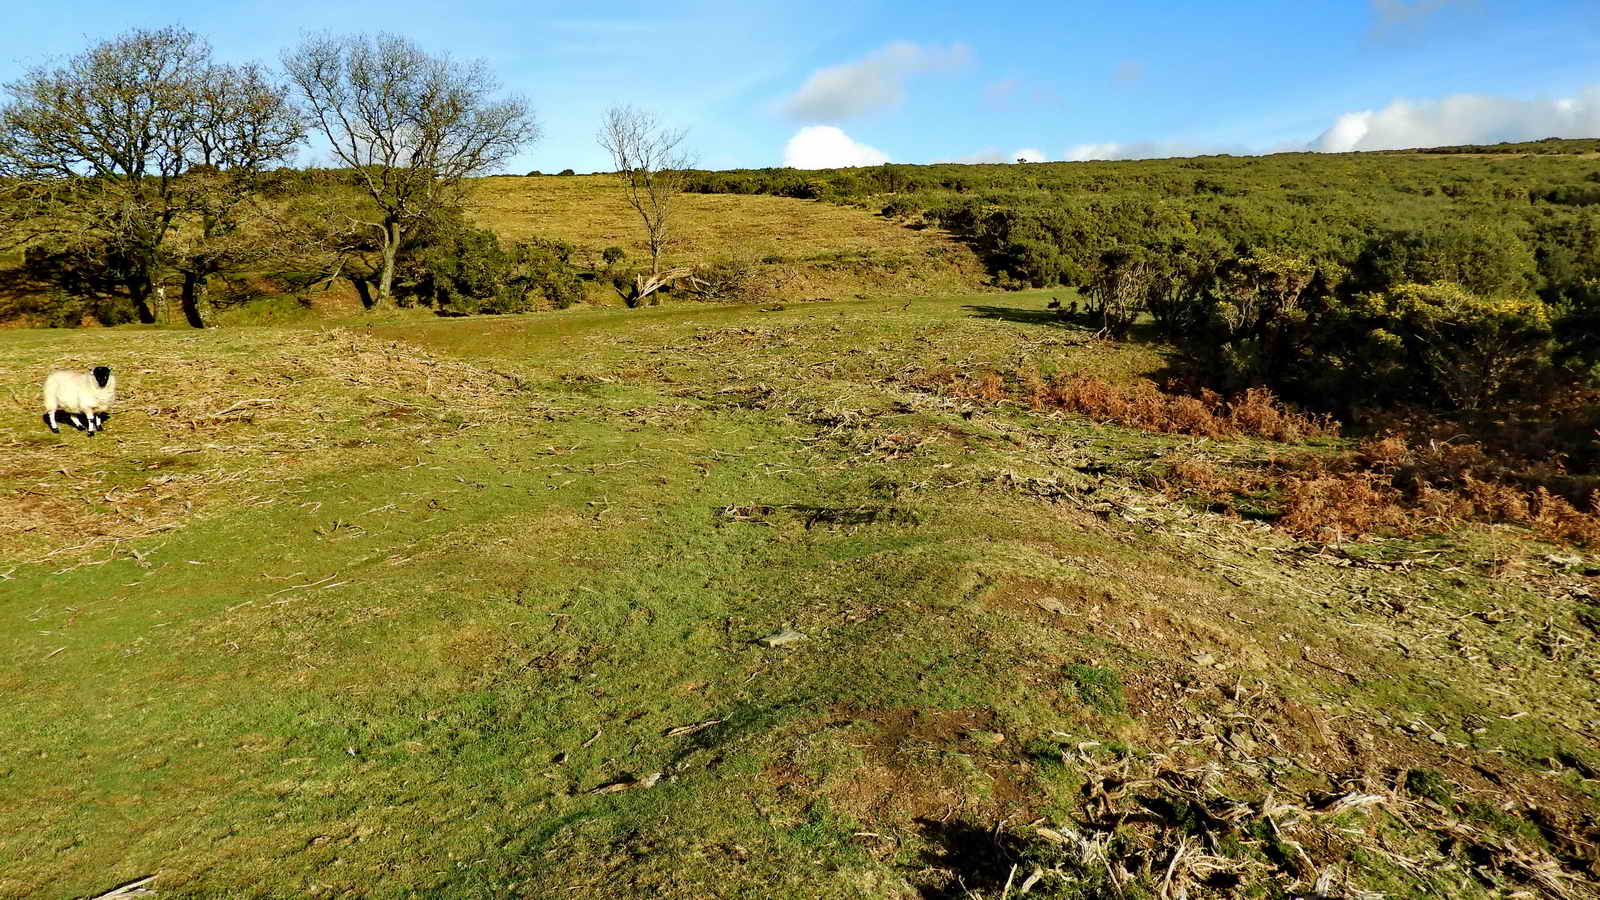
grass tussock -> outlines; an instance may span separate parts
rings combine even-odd
[[[1145,379],[1125,387],[1091,376],[1062,374],[1049,378],[1027,369],[1010,380],[992,372],[974,378],[953,372],[933,374],[929,380],[967,398],[990,403],[1017,401],[1037,410],[1059,411],[1084,416],[1095,421],[1169,434],[1200,436],[1215,439],[1258,438],[1291,444],[1338,434],[1338,423],[1329,417],[1308,415],[1288,406],[1267,388],[1252,388],[1228,398],[1208,389],[1194,395],[1167,392]]]

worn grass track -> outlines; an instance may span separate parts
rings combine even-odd
[[[1081,371],[1117,381],[1161,370],[1160,348],[1097,344],[1041,313],[1047,294],[906,301],[593,311],[455,322],[396,317],[365,327],[319,330],[12,332],[0,334],[0,386],[25,399],[46,367],[108,360],[126,396],[104,437],[48,436],[30,409],[0,422],[0,693],[0,896],[89,896],[152,873],[161,896],[1003,896],[1057,897],[1350,896],[1358,888],[1400,896],[1593,896],[1600,751],[1590,561],[1504,526],[1326,549],[1168,501],[1138,485],[1169,452],[1258,457],[1276,446],[1153,435],[941,395],[917,376],[936,369]],[[810,637],[785,649],[756,643],[787,624]]]

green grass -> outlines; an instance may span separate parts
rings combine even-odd
[[[1457,695],[1420,698],[1404,712],[1472,711],[1579,753],[1594,753],[1594,736],[1572,731],[1595,688],[1573,674],[1588,657],[1544,659],[1521,624],[1492,627],[1467,616],[1492,604],[1555,616],[1549,591],[1478,572],[1477,532],[1435,541],[1452,555],[1422,575],[1319,561],[1267,531],[1194,512],[1139,491],[1131,474],[1158,454],[1195,442],[1007,408],[978,409],[915,387],[917,371],[1046,368],[1127,380],[1162,368],[1161,348],[1091,344],[1039,316],[1049,293],[732,308],[691,306],[442,322],[401,315],[330,331],[267,327],[193,333],[152,329],[0,333],[0,385],[21,399],[48,366],[108,359],[118,368],[125,399],[104,437],[44,434],[31,410],[0,423],[0,626],[0,735],[0,896],[86,896],[153,873],[162,896],[401,895],[857,897],[970,888],[994,898],[1016,859],[1056,868],[1034,895],[1116,896],[1068,851],[1023,828],[1013,846],[992,837],[1043,817],[1064,828],[1085,814],[1080,787],[1111,767],[1211,760],[1240,796],[1261,796],[1266,756],[1292,755],[1305,769],[1271,789],[1297,803],[1362,765],[1445,770],[1464,755],[1563,809],[1592,810],[1594,799],[1483,742],[1448,750],[1396,727],[1416,685],[1451,678]],[[1428,613],[1408,624],[1360,604],[1358,597],[1436,587],[1431,603],[1493,661],[1460,661]],[[999,476],[1053,478],[1085,496],[1084,505],[1031,496]],[[773,650],[756,642],[787,624],[809,639]],[[1407,872],[1376,861],[1351,873],[1406,884]],[[1523,536],[1494,532],[1496,551],[1543,552]],[[1497,683],[1539,685],[1538,701],[1480,690]],[[1159,867],[1119,889],[1159,895]],[[1232,733],[1243,716],[1270,730],[1249,744]],[[1206,750],[1211,732],[1256,755]],[[1150,831],[1116,838],[1129,860]],[[1255,884],[1279,890],[1294,876],[1267,872]],[[1377,730],[1384,740],[1361,755],[1359,735]],[[1301,649],[1362,681],[1304,662]],[[1517,818],[1493,826],[1521,842]]]
[[[1114,671],[1103,668],[1078,664],[1066,666],[1065,675],[1080,700],[1103,714],[1117,714],[1125,711],[1126,703],[1120,679]]]

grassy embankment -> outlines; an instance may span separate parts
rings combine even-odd
[[[977,287],[985,273],[971,250],[953,241],[940,229],[911,229],[881,217],[829,204],[781,197],[686,194],[676,199],[672,249],[666,264],[695,266],[730,261],[751,264],[756,297],[838,299],[959,293]],[[627,205],[615,177],[606,175],[485,178],[475,184],[473,220],[509,239],[550,238],[566,241],[595,256],[607,246],[620,246],[635,265],[649,264],[645,234],[636,212]],[[614,303],[618,300],[598,284],[591,299]]]
[[[952,294],[978,289],[986,274],[973,252],[938,229],[912,229],[878,216],[825,203],[776,197],[737,197],[691,194],[678,198],[673,228],[674,240],[664,263],[671,266],[734,262],[750,265],[749,298],[847,298]],[[574,263],[602,271],[601,250],[618,245],[628,254],[623,265],[649,265],[643,227],[612,176],[486,177],[475,181],[470,219],[508,239],[547,238],[569,242],[578,249]],[[237,286],[262,294],[257,300],[208,313],[207,323],[222,325],[281,325],[313,320],[334,320],[361,313],[360,300],[344,279],[315,287],[302,296],[272,294],[273,282],[268,277]],[[19,277],[20,253],[0,253],[0,327],[36,324],[37,315],[18,311],[33,309],[55,288]],[[622,301],[602,277],[586,284],[585,301],[593,305],[620,306]],[[180,325],[176,283],[169,287],[172,308],[158,313]],[[226,294],[230,287],[220,279],[214,290]]]
[[[1165,498],[1144,483],[1177,453],[1237,466],[1287,451],[1272,442],[1164,436],[952,396],[929,386],[938,371],[1077,371],[1121,382],[1163,367],[1157,348],[1101,344],[1041,313],[1048,293],[906,301],[611,310],[449,321],[400,316],[349,329],[7,331],[0,335],[0,383],[25,406],[0,424],[0,691],[0,896],[87,896],[150,874],[165,895],[904,896],[1028,897],[1282,896],[1378,889],[1393,897],[1593,896],[1600,754],[1592,561],[1506,525],[1324,548]],[[104,437],[49,436],[30,407],[35,375],[51,365],[116,365],[125,395]],[[810,637],[783,649],[756,642],[788,624]]]

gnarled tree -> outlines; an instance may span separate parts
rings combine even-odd
[[[307,108],[313,128],[325,138],[338,162],[352,169],[378,212],[372,220],[349,215],[349,226],[375,234],[381,248],[376,306],[391,302],[396,261],[408,236],[443,211],[462,209],[467,201],[462,179],[497,168],[540,134],[526,102],[519,98],[494,99],[499,86],[482,61],[464,63],[429,55],[401,36],[312,36],[284,57],[284,65]]]
[[[88,260],[123,284],[141,322],[155,321],[149,298],[167,261],[172,236],[192,227],[215,234],[240,201],[251,173],[291,152],[302,132],[284,97],[257,68],[214,65],[209,45],[188,30],[172,27],[129,32],[98,44],[57,66],[36,68],[5,87],[11,101],[0,109],[0,172],[10,186],[3,207],[10,243],[51,247],[66,257]],[[220,194],[203,184],[220,173],[236,187]],[[194,226],[188,221],[193,214],[215,224]]]

